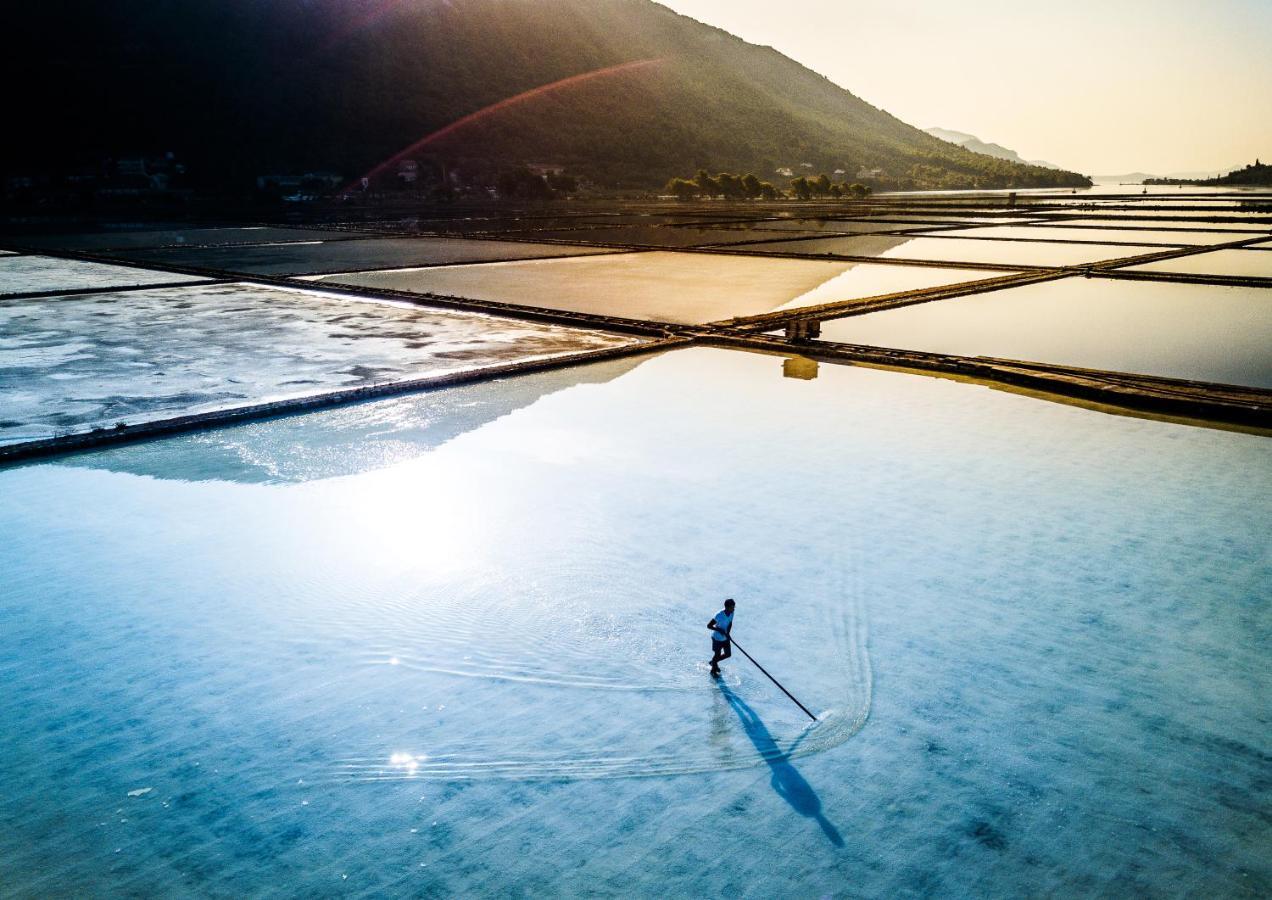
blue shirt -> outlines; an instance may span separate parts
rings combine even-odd
[[[728,639],[726,635],[720,632],[726,632],[731,625],[734,615],[724,610],[720,610],[714,617],[717,630],[712,630],[712,637],[714,642],[724,642]]]

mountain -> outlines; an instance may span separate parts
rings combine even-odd
[[[1171,172],[1164,176],[1140,172],[1135,172],[1116,175],[1097,175],[1091,177],[1096,183],[1103,183],[1139,184],[1152,180],[1193,181],[1206,179],[1219,178],[1242,169],[1243,165],[1236,164],[1219,169]]]
[[[935,127],[924,129],[926,133],[944,141],[953,143],[970,151],[1020,164],[1058,170],[1062,170],[1060,166],[1041,160],[1025,160],[1015,151],[996,143],[985,142],[971,134]]]
[[[900,188],[1086,185],[1085,177],[972,153],[926,135],[768,47],[755,46],[647,0],[111,0],[46,0],[6,9],[6,50],[0,65],[9,86],[7,118],[22,127],[0,146],[0,170],[12,173],[62,171],[113,157],[174,153],[197,183],[224,188],[247,185],[261,173],[325,171],[356,177],[433,134],[403,158],[421,161],[421,171],[477,172],[526,162],[557,166],[604,184],[653,186],[701,167],[771,176],[778,167],[810,164],[811,171],[882,169],[875,186]]]

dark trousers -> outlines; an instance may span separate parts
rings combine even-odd
[[[713,640],[713,657],[711,661],[711,665],[713,669],[718,668],[718,662],[731,657],[731,641],[717,641]]]

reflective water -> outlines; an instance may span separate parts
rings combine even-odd
[[[1127,267],[1133,271],[1177,272],[1184,273],[1225,275],[1272,278],[1272,253],[1265,251],[1238,249],[1229,249],[1197,254],[1159,262]]]
[[[140,229],[121,229],[75,233],[24,235],[20,241],[27,246],[90,250],[150,247],[178,244],[209,245],[349,239],[358,236],[351,232],[301,228],[255,227]]]
[[[812,234],[821,233],[869,233],[888,232],[911,227],[908,223],[799,218],[775,220],[765,220],[745,226],[735,224],[717,226],[722,230],[743,228],[785,231],[800,231]]]
[[[1011,238],[1037,240],[1057,240],[1188,245],[1200,245],[1230,242],[1241,237],[1225,234],[1211,234],[1195,231],[1144,230],[1139,229],[1125,230],[1097,228],[1073,228],[1056,225],[1052,226],[996,226],[976,228],[944,233],[961,236],[983,238]]]
[[[1261,228],[1257,223],[1239,222],[1205,222],[1189,223],[1163,222],[1157,223],[1137,221],[1132,220],[1128,222],[1120,218],[1123,214],[1120,210],[1117,217],[1101,218],[1085,218],[1067,219],[1052,224],[1062,224],[1066,226],[1082,226],[1097,225],[1117,227],[1121,225],[1137,228],[1151,228],[1156,227],[1162,230],[1186,229],[1195,230],[1248,231],[1251,237],[1261,234],[1267,234],[1272,228],[1272,224],[1266,224]],[[1230,240],[1240,239],[1241,235],[1233,235]],[[1174,215],[1173,213],[1165,212],[1158,215]]]
[[[985,225],[1014,223],[1019,224],[1029,224],[1035,218],[1027,215],[995,216],[967,216],[956,213],[945,213],[938,211],[929,212],[903,213],[887,213],[872,217],[872,220],[884,223],[905,223],[905,227],[913,227],[914,223],[931,222],[939,224]]]
[[[72,432],[186,414],[450,372],[487,365],[625,345],[634,340],[620,335],[465,313],[425,309],[414,305],[360,301],[328,293],[239,285],[213,285],[0,302],[0,443],[42,439]]]
[[[267,245],[121,251],[121,257],[160,265],[205,267],[249,274],[300,274],[417,265],[596,254],[606,252],[600,248],[513,241],[452,238],[409,237],[307,242],[290,242]]]
[[[875,233],[846,236],[816,237],[736,245],[729,248],[741,252],[764,254],[800,254],[815,256],[832,254],[868,257],[880,257],[893,248],[906,244],[914,239],[901,235]]]
[[[1161,247],[1146,245],[1112,244],[1102,245],[978,240],[953,237],[887,237],[873,235],[868,237],[823,238],[757,245],[746,249],[758,252],[776,252],[815,255],[831,254],[876,256],[881,259],[910,259],[957,262],[978,262],[1025,266],[1056,266],[1075,265],[1160,251]]]
[[[1199,209],[1156,204],[1151,208],[1140,209],[1128,208],[1119,208],[1115,210],[1106,210],[1097,206],[1091,212],[1110,212],[1118,218],[1171,219],[1177,218],[1207,220],[1212,218],[1235,219],[1245,227],[1255,228],[1266,227],[1270,221],[1265,217],[1269,213],[1261,213],[1254,209],[1244,208]],[[1207,221],[1200,221],[1189,227],[1211,227],[1214,223]],[[1163,221],[1162,227],[1174,227],[1169,221]],[[1153,223],[1144,221],[1144,226]]]
[[[666,252],[641,252],[597,257],[332,275],[318,280],[400,290],[423,292],[656,321],[698,323],[767,312],[778,308],[860,298],[899,291],[984,278],[999,274],[995,272],[779,259],[760,259],[741,256]]]
[[[111,288],[202,280],[191,276],[129,267],[35,255],[6,255],[0,258],[0,295],[20,293],[95,288]]]
[[[989,356],[1260,387],[1272,388],[1272,299],[1266,289],[1070,278],[984,294],[933,302],[822,323],[822,339],[969,356]]]
[[[476,214],[467,216],[433,217],[410,216],[356,223],[357,228],[380,232],[391,231],[413,233],[457,234],[518,234],[526,238],[531,232],[553,230],[591,230],[606,226],[625,226],[644,227],[664,225],[703,223],[710,226],[721,218],[736,219],[736,214],[722,214],[696,210],[683,215],[634,212],[630,213],[600,212],[585,214],[576,213],[555,215],[539,214],[530,215]]]
[[[410,216],[374,220],[356,223],[358,228],[376,232],[403,232],[415,234],[468,234],[553,228],[564,228],[579,225],[588,221],[585,217],[574,215],[551,216],[547,215],[524,216],[492,214],[476,214],[467,216],[432,217]]]
[[[536,236],[546,239],[668,248],[705,246],[771,238],[789,237],[789,232],[765,229],[763,221],[751,228],[728,229],[707,227],[665,226],[643,226],[639,225],[617,228],[576,229],[536,232]]]
[[[1270,555],[1264,519],[1272,496],[1272,451],[1266,438],[1115,417],[940,379],[824,365],[814,380],[783,378],[782,358],[701,350],[595,368],[575,387],[555,374],[475,392],[429,394],[0,471],[0,620],[0,774],[6,789],[0,856],[6,891],[19,895],[247,895],[277,883],[293,895],[1003,896],[1080,893],[1260,895],[1272,888],[1265,838]],[[739,598],[736,639],[824,719],[815,726],[736,652],[720,685],[706,676],[706,622],[724,595]],[[722,834],[736,851],[716,865]]]

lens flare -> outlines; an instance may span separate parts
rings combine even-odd
[[[345,188],[344,193],[348,193],[361,185],[363,179],[369,181],[404,159],[418,152],[429,145],[453,134],[463,128],[507,109],[539,98],[551,93],[570,88],[585,82],[652,67],[662,62],[662,58],[649,58],[632,61],[571,76],[534,88],[497,102],[465,116],[446,126],[425,136],[377,165]]]

